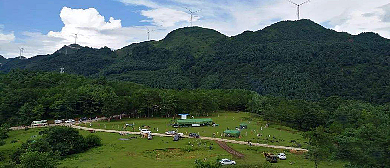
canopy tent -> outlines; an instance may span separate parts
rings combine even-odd
[[[192,119],[180,120],[182,119],[177,120],[177,124],[180,126],[189,125],[195,124],[204,125],[211,125],[213,122],[214,121],[210,118],[205,118],[201,119]]]
[[[236,130],[225,130],[224,132],[225,136],[234,137],[239,137],[240,135],[240,131]]]
[[[242,123],[239,125],[240,129],[247,129],[248,126],[246,125],[248,124]]]
[[[182,119],[187,119],[187,116],[190,114],[177,114],[182,117],[180,118]]]

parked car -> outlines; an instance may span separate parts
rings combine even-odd
[[[190,137],[199,138],[199,135],[195,133],[189,133],[189,135]]]
[[[266,161],[270,162],[271,163],[277,163],[278,161],[278,156],[271,153],[264,153],[264,155],[266,159]]]
[[[176,134],[176,131],[168,131],[164,133],[167,135],[172,135]]]
[[[151,133],[148,133],[148,137],[147,135],[148,140],[152,140],[153,137]]]
[[[152,134],[150,133],[152,132],[147,129],[142,129],[140,130],[141,134]]]
[[[221,163],[223,165],[234,165],[237,163],[235,161],[227,159],[223,159],[218,162]]]
[[[180,137],[183,137],[184,134],[182,133],[178,133],[176,134]]]
[[[66,123],[74,123],[76,121],[73,119],[69,119],[64,122]]]
[[[47,125],[47,120],[42,120],[40,121],[34,121],[31,123],[31,127],[38,126],[47,126],[48,124]]]
[[[173,141],[178,141],[180,138],[181,137],[177,134],[175,134],[173,138]]]
[[[57,124],[61,124],[62,122],[62,120],[54,120],[54,123]]]
[[[285,153],[280,153],[277,155],[280,160],[286,160],[286,156]]]

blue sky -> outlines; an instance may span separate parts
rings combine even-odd
[[[99,13],[103,16],[111,16],[115,18],[120,18],[122,21],[122,26],[144,25],[147,23],[139,22],[147,18],[139,14],[139,11],[147,9],[145,6],[132,6],[126,5],[119,1],[111,0],[0,0],[0,24],[6,25],[4,31],[9,32],[14,31],[16,36],[21,36],[23,31],[32,31],[36,32],[47,33],[52,30],[56,31],[60,31],[64,24],[62,22],[59,13],[64,6],[71,8],[78,9],[80,8],[84,9],[93,7],[99,11]],[[108,17],[105,19],[108,20]]]
[[[193,21],[194,25],[214,29],[228,36],[233,36],[248,30],[255,31],[282,20],[296,20],[296,7],[287,0],[0,0],[0,54],[8,58],[15,57],[19,54],[19,48],[25,48],[24,56],[31,57],[40,54],[50,54],[63,46],[74,42],[74,34],[78,33],[78,44],[97,48],[107,46],[113,49],[118,49],[130,44],[147,40],[147,29],[151,30],[150,39],[159,40],[165,37],[167,33],[178,28],[190,25],[190,16],[186,8],[201,11],[196,14]],[[373,1],[361,0],[312,0],[307,4],[301,6],[301,18],[310,19],[328,28],[353,34],[370,31],[378,33],[383,37],[390,38],[390,2],[386,0],[377,0]],[[306,0],[295,0],[297,4]]]

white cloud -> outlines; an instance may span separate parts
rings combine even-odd
[[[169,9],[185,12],[184,7],[190,7],[196,9],[203,9],[198,15],[202,18],[193,23],[196,25],[215,29],[229,36],[236,35],[246,30],[258,30],[277,21],[284,20],[296,20],[296,6],[290,3],[286,0],[273,0],[275,1],[261,0],[233,1],[219,0],[170,0],[171,3],[164,3],[159,0],[149,0],[148,4],[160,2],[157,6],[153,5],[144,5],[152,9],[141,11],[141,14],[149,18],[152,23],[157,25],[167,22],[169,26],[178,27],[185,25],[181,21],[185,21],[183,13],[174,15],[183,17],[183,20],[178,21],[177,17],[166,17],[162,15]],[[390,38],[390,18],[390,4],[388,0],[377,0],[373,1],[359,0],[312,0],[311,2],[301,6],[300,11],[301,18],[305,18],[310,19],[318,23],[325,23],[328,28],[344,31],[354,34],[367,31],[374,31],[385,37]],[[301,3],[306,0],[295,0],[296,3]],[[187,20],[189,20],[189,15],[187,14]]]
[[[18,56],[19,47],[25,48],[24,56],[29,57],[37,55],[51,54],[63,46],[74,43],[76,33],[77,35],[77,43],[83,46],[98,48],[106,46],[114,49],[118,49],[135,42],[138,42],[147,40],[147,31],[145,27],[122,27],[121,20],[110,17],[106,23],[104,16],[100,15],[98,11],[94,8],[84,9],[72,9],[64,6],[60,13],[60,17],[64,25],[60,31],[51,31],[46,34],[35,32],[24,32],[23,34],[24,38],[19,39],[19,42],[12,42],[15,38],[14,34],[4,35],[6,37],[7,43],[1,44],[2,39],[1,28],[0,31],[0,54],[9,58]],[[162,38],[166,35],[168,30],[162,29],[155,29],[151,34],[151,39]]]
[[[146,10],[142,11],[141,14],[147,17],[152,19],[152,22],[156,25],[161,25],[164,27],[170,27],[174,26],[178,23],[184,21],[188,22],[190,19],[187,13],[173,9],[167,8],[156,8],[158,9]],[[193,21],[196,21],[198,18],[199,17],[195,17],[194,19],[193,17]]]
[[[156,3],[150,0],[118,0],[121,2],[127,5],[131,5],[144,6],[152,8],[157,8],[159,5]]]
[[[13,32],[7,34],[3,32],[4,26],[2,25],[0,25],[0,44],[5,43],[9,43],[15,40],[15,36]]]

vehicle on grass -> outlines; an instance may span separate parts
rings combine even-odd
[[[226,159],[222,159],[218,162],[221,163],[223,165],[236,165],[236,162],[232,160]]]
[[[174,128],[178,128],[180,126],[178,124],[174,124],[172,125]]]
[[[285,153],[280,153],[277,155],[280,160],[286,160],[286,156]]]
[[[64,122],[66,123],[75,123],[75,120],[73,119],[69,119]]]
[[[151,131],[147,129],[142,129],[140,130],[141,134],[151,134]]]
[[[199,138],[199,135],[195,133],[189,133],[189,136],[195,138]]]
[[[191,124],[192,127],[200,127],[202,125],[198,124]]]
[[[152,137],[153,139],[151,132],[150,134],[149,132],[147,136],[148,140],[152,140]]]
[[[57,124],[61,124],[62,122],[62,120],[54,120],[54,123]]]
[[[176,131],[168,131],[164,133],[167,135],[175,135],[176,133]]]
[[[173,141],[178,141],[180,138],[181,137],[177,134],[175,134],[173,138]]]
[[[270,162],[271,163],[277,163],[278,161],[278,156],[271,153],[264,153],[264,155],[266,159],[266,161]]]

